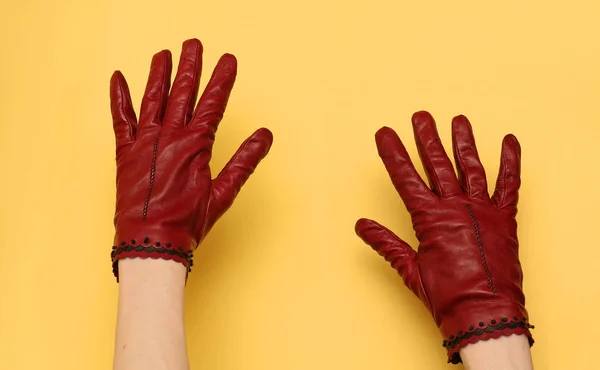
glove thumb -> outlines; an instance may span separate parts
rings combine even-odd
[[[372,220],[362,218],[358,220],[355,226],[355,232],[364,242],[370,246],[396,269],[403,279],[405,284],[413,293],[419,297],[423,294],[420,282],[419,271],[417,263],[417,252],[409,245],[387,228]]]

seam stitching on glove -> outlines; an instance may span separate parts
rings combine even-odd
[[[153,147],[152,157],[150,170],[149,181],[148,191],[146,197],[144,201],[142,216],[142,220],[145,220],[147,216],[149,203],[155,180],[156,170],[156,162],[157,158],[158,146],[161,135],[161,133],[159,132],[154,142]]]
[[[495,288],[494,281],[493,277],[489,269],[485,255],[479,225],[476,219],[470,204],[466,204],[465,206],[471,219],[475,231],[475,235],[483,267],[488,280],[488,285],[493,294],[497,293]]]

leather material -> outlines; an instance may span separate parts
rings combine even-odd
[[[226,54],[221,57],[201,97],[196,106],[202,63],[202,45],[198,39],[184,41],[178,69],[172,88],[170,88],[172,61],[171,53],[166,49],[154,55],[138,121],[134,112],[128,87],[123,75],[118,71],[113,74],[110,84],[111,109],[116,140],[117,182],[116,210],[114,220],[116,231],[112,256],[113,269],[118,280],[118,260],[125,258],[159,258],[177,261],[190,268],[192,253],[218,219],[232,204],[242,186],[268,152],[274,139],[267,128],[260,128],[245,141],[216,178],[212,179],[209,164],[216,132],[225,110],[237,74],[237,61],[233,55]]]
[[[485,171],[479,159],[471,126],[466,117],[457,115],[452,122],[453,149],[458,176],[441,143],[433,117],[428,112],[417,112],[411,117],[419,154],[429,181],[428,187],[416,171],[402,142],[392,129],[384,127],[375,134],[378,151],[390,176],[410,215],[419,243],[417,252],[391,231],[372,220],[362,219],[356,223],[356,233],[368,244],[388,261],[401,275],[406,286],[427,306],[444,337],[444,345],[447,349],[449,362],[460,363],[459,350],[470,343],[504,335],[525,334],[533,345],[522,286],[523,275],[519,259],[516,216],[520,181],[521,146],[513,135],[507,135],[502,142],[501,164],[494,194],[489,197]]]

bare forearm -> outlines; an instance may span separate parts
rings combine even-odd
[[[481,341],[464,347],[460,352],[464,365],[467,370],[532,370],[533,367],[528,338],[522,335],[511,335],[485,341]]]
[[[186,268],[181,264],[172,261],[148,259],[124,259],[119,262],[119,301],[115,348],[114,370],[189,370],[185,339],[183,301]]]

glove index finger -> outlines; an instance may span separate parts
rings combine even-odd
[[[519,191],[521,183],[521,148],[517,139],[514,135],[510,134],[504,137],[502,144],[500,167],[495,189],[492,199],[498,208],[510,207],[517,207],[519,196]]]
[[[415,201],[426,200],[430,200],[436,197],[425,183],[416,170],[402,142],[394,130],[388,127],[384,127],[377,131],[375,136],[378,152],[388,172],[393,184],[407,207]]]

